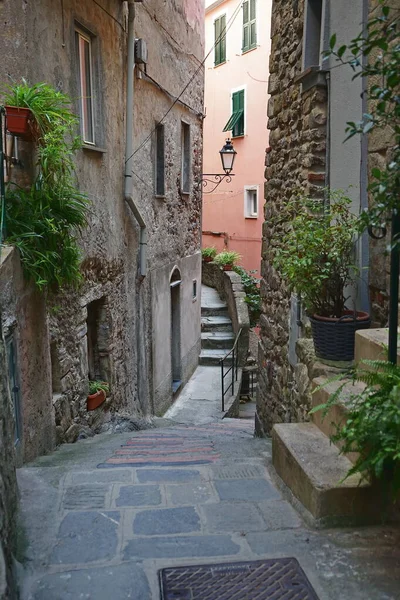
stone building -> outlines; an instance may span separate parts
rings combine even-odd
[[[203,102],[203,7],[200,0],[155,0],[124,2],[120,0],[66,0],[56,3],[51,0],[29,0],[23,3],[1,3],[2,28],[0,82],[18,81],[23,77],[31,83],[44,81],[70,95],[80,119],[83,148],[77,154],[76,169],[79,188],[92,200],[88,226],[81,236],[83,284],[78,291],[67,290],[54,296],[41,294],[24,280],[16,250],[3,249],[0,277],[0,302],[3,331],[9,352],[8,370],[11,381],[18,434],[17,449],[19,462],[30,460],[62,443],[106,429],[115,414],[132,419],[162,414],[197,366],[200,348],[201,214],[201,185]],[[19,164],[13,168],[12,179],[28,182],[34,153],[31,143],[18,141]],[[92,412],[86,410],[89,380],[102,380],[110,383],[110,392],[104,405]],[[82,63],[87,56],[88,78],[82,76]]]
[[[290,295],[278,273],[272,266],[275,245],[279,243],[280,227],[271,225],[271,220],[299,187],[314,198],[323,198],[325,187],[345,190],[352,201],[352,211],[357,214],[368,206],[368,169],[374,160],[383,160],[389,140],[377,132],[372,139],[357,136],[344,143],[346,122],[361,121],[363,113],[368,112],[364,91],[367,84],[362,78],[352,79],[352,70],[346,67],[338,68],[333,59],[323,60],[322,52],[328,48],[331,36],[336,33],[339,44],[346,44],[358,35],[369,14],[377,3],[359,0],[350,3],[343,0],[274,0],[272,13],[268,121],[270,146],[266,155],[265,218],[263,233],[261,290],[263,303],[259,352],[260,378],[256,422],[259,433],[269,433],[274,423],[303,421],[308,419],[311,380],[321,374],[313,352],[312,342],[306,339],[305,321],[300,314],[296,296]],[[387,317],[386,302],[388,291],[387,262],[384,257],[382,243],[371,242],[366,233],[358,243],[357,260],[362,277],[352,304],[359,310],[372,311],[374,324],[383,325]]]

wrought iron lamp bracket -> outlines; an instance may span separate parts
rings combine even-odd
[[[209,184],[213,186],[211,190],[203,191],[204,194],[208,194],[213,193],[222,182],[222,181],[226,180],[226,183],[230,183],[235,175],[230,173],[226,174],[209,174],[205,173],[207,174],[202,174],[202,184],[203,188],[207,188]]]

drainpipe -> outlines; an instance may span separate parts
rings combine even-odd
[[[134,30],[135,8],[135,1],[143,1],[141,0],[128,0],[128,46],[127,69],[126,117],[125,179],[125,184],[124,197],[134,216],[140,227],[139,254],[140,261],[139,272],[142,277],[146,276],[147,272],[147,260],[146,256],[147,238],[146,224],[133,198],[133,181],[132,177],[133,149],[133,119],[134,97],[134,80],[135,58],[135,41]]]

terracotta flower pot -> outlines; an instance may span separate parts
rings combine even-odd
[[[32,115],[30,109],[24,108],[22,107],[6,106],[6,127],[9,132],[28,141],[33,139],[32,126]]]
[[[212,262],[213,260],[213,258],[208,256],[204,257],[203,256],[203,261],[206,263]]]
[[[106,398],[106,393],[102,390],[98,390],[96,393],[92,394],[87,397],[87,409],[88,411],[92,411],[94,410],[103,404]]]
[[[233,269],[233,265],[223,265],[223,271],[232,271]]]

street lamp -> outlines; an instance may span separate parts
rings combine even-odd
[[[230,139],[227,139],[225,144],[219,152],[221,158],[222,168],[224,172],[223,174],[202,174],[202,178],[203,188],[206,188],[210,183],[214,186],[211,190],[203,191],[206,194],[214,192],[223,180],[229,183],[234,175],[232,172],[235,159],[237,152],[236,152]]]

